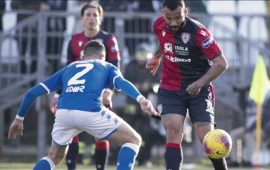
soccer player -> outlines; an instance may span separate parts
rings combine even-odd
[[[82,60],[83,54],[83,50],[84,46],[88,41],[93,40],[97,40],[103,43],[106,49],[106,55],[105,60],[111,63],[119,68],[120,55],[116,38],[112,35],[100,29],[101,24],[103,16],[103,10],[101,6],[97,3],[86,3],[81,10],[81,20],[84,27],[84,31],[80,33],[73,35],[69,43],[67,51],[68,56],[67,59],[67,64],[72,63],[70,62]],[[96,140],[95,145],[96,143],[95,152],[95,162],[97,170],[104,170],[105,167],[108,160],[109,152],[109,142],[106,140],[100,141]],[[69,148],[68,153],[66,157],[66,163],[69,170],[76,170],[76,161],[78,153],[78,143],[79,139],[78,136],[75,136]],[[103,92],[103,96],[102,100],[104,105],[112,110],[112,89],[108,88]],[[62,92],[57,92],[51,104],[51,110],[54,114],[56,111],[57,99]]]
[[[136,156],[138,153],[141,142],[141,137],[137,132],[122,119],[113,112],[103,106],[101,97],[103,89],[113,85],[117,90],[121,90],[126,94],[139,102],[142,110],[146,112],[150,115],[159,115],[153,107],[151,102],[143,97],[133,84],[123,78],[118,68],[105,61],[105,46],[100,42],[94,40],[87,43],[84,49],[84,61],[75,61],[54,74],[46,80],[27,91],[21,104],[17,114],[10,128],[8,138],[12,139],[16,138],[17,134],[23,135],[23,121],[27,111],[38,96],[44,95],[57,90],[62,89],[63,91],[58,100],[57,109],[55,116],[55,121],[52,132],[52,145],[48,155],[37,162],[33,170],[50,170],[60,163],[62,159],[66,156],[68,146],[71,142],[74,136],[84,131],[92,135],[99,140],[107,139],[116,143],[122,146],[119,152],[117,160],[117,170],[129,170],[133,169]]]
[[[188,112],[200,142],[202,142],[206,133],[214,129],[214,94],[211,82],[221,75],[228,67],[227,62],[220,48],[207,29],[199,22],[186,16],[188,12],[183,0],[165,0],[163,3],[162,16],[157,19],[153,26],[154,31],[159,43],[154,55],[147,63],[146,66],[154,76],[159,66],[161,56],[163,56],[162,65],[162,73],[160,86],[158,92],[158,104],[157,108],[161,115],[162,123],[166,132],[166,142],[165,161],[167,170],[177,170],[181,169],[183,158],[181,144],[183,137],[183,130],[184,120]],[[210,159],[215,169],[216,170],[226,170],[227,166],[225,158],[219,159]]]

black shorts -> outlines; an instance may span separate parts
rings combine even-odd
[[[161,88],[159,88],[158,93],[158,104],[157,109],[160,114],[161,112],[161,115],[173,113],[182,115],[186,117],[187,113],[188,113],[192,123],[199,122],[207,122],[214,123],[214,104],[215,100],[214,97],[214,93],[212,85],[206,85],[201,88],[200,94],[196,95],[189,95],[185,90],[177,91],[171,91]]]

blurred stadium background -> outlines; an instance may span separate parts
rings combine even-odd
[[[51,11],[42,13],[36,13],[28,18],[16,24],[17,14],[33,14],[34,11],[24,10],[12,10],[10,7],[10,1],[6,1],[6,7],[5,11],[1,11],[3,14],[3,22],[4,30],[0,34],[0,163],[0,169],[7,169],[14,164],[5,164],[2,162],[34,162],[47,153],[51,142],[51,133],[54,117],[49,110],[49,106],[52,95],[39,98],[28,113],[26,120],[25,118],[24,137],[19,137],[15,140],[8,140],[7,135],[9,127],[12,122],[24,94],[29,87],[29,82],[39,83],[54,72],[52,64],[58,69],[64,65],[66,57],[66,50],[68,41],[74,33],[74,26],[79,16],[79,11],[72,11],[72,1],[68,2],[68,11],[56,12]],[[259,55],[263,56],[269,73],[269,65],[270,47],[269,42],[270,18],[267,1],[230,1],[204,1],[208,12],[206,13],[192,12],[192,5],[189,16],[198,20],[208,27],[213,36],[220,45],[229,63],[229,68],[221,77],[214,81],[216,97],[216,119],[217,127],[229,131],[242,125],[243,119],[241,108],[239,101],[239,94],[234,89],[248,86],[250,84],[254,68]],[[133,55],[136,44],[147,41],[152,46],[154,51],[157,42],[152,31],[152,25],[154,20],[162,14],[159,11],[155,12],[133,12],[128,20],[126,12],[113,12],[104,10],[104,20],[102,25],[102,29],[115,35],[118,41],[119,47],[121,54],[121,71],[125,73],[125,67],[129,61],[133,60]],[[185,163],[200,163],[204,161],[205,155],[198,141],[194,136],[190,122],[186,121],[186,128],[184,146]],[[47,29],[47,22],[48,18],[63,18],[67,19],[67,27],[66,31],[60,32],[52,32]],[[25,58],[17,52],[23,38],[30,42],[35,38],[37,44],[27,47],[26,60],[27,71],[23,74],[20,72],[21,62]],[[152,157],[151,159],[154,164],[163,167],[162,162],[164,150],[164,141],[160,141],[153,148],[151,152]],[[115,111],[120,114],[124,114],[125,102],[125,97],[120,92],[115,94],[113,101]],[[93,149],[90,144],[93,139],[86,135],[82,139],[86,144],[83,155],[85,159],[85,164],[91,163],[89,159]],[[54,51],[47,52],[47,46],[52,45],[47,43],[48,38],[64,39],[63,46],[59,46],[55,45]],[[31,72],[30,63],[33,62],[37,68],[35,72]],[[16,164],[13,169],[21,169],[25,164]],[[110,160],[112,164],[115,159],[115,154],[111,154]],[[112,145],[111,152],[118,150],[117,146]],[[36,33],[30,30],[35,25],[37,29]],[[65,169],[64,165],[56,169]],[[33,55],[30,51],[32,50],[37,52]],[[55,53],[60,50],[60,54]],[[80,165],[82,170],[84,166]],[[203,167],[197,168],[203,170]],[[29,167],[33,167],[30,163]]]

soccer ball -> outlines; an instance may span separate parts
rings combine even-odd
[[[225,157],[230,153],[232,146],[232,141],[230,135],[225,131],[220,129],[216,129],[207,133],[204,138],[203,143],[203,148],[207,155],[211,158],[215,159],[219,159]]]

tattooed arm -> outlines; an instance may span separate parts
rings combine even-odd
[[[156,49],[155,53],[153,57],[156,58],[160,58],[162,55],[162,51],[160,46],[158,42],[158,45]]]
[[[201,87],[202,87],[206,84],[207,84],[211,82],[221,75],[228,67],[228,64],[224,56],[221,53],[221,55],[213,59],[213,64],[206,74],[196,81],[190,85],[188,87],[186,90],[190,95],[197,95],[200,91]]]

